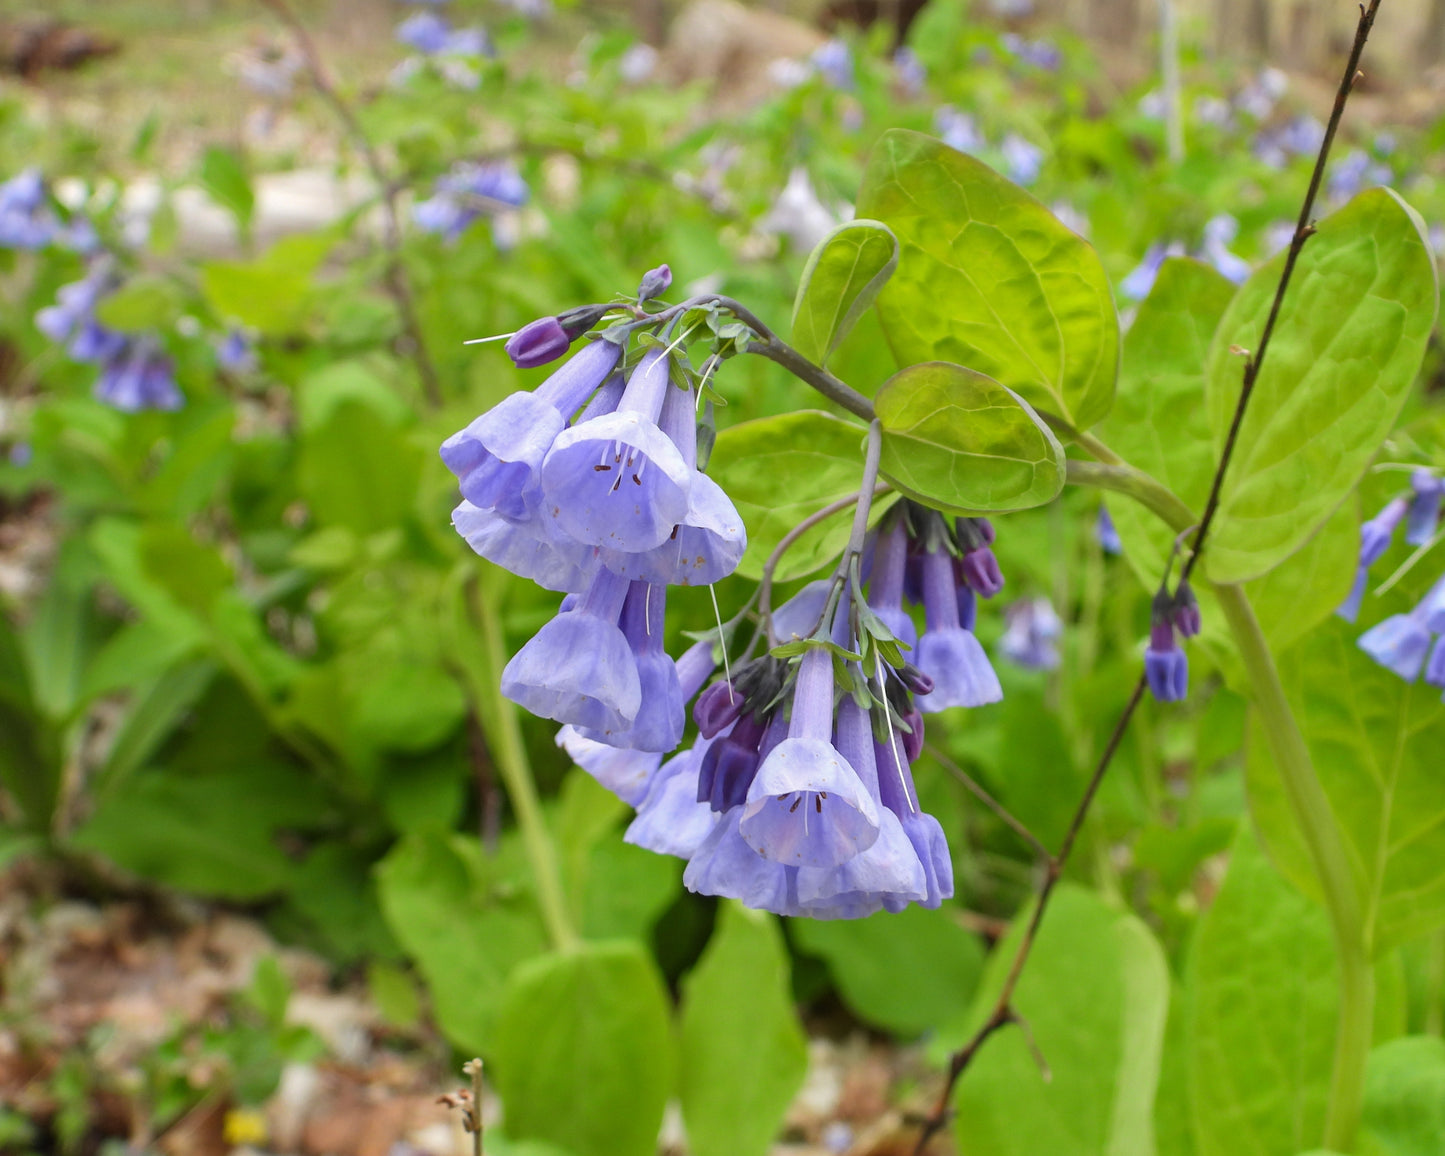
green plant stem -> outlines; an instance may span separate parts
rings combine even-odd
[[[472,688],[494,747],[496,766],[505,786],[520,832],[535,882],[539,908],[553,946],[562,951],[575,947],[580,940],[568,914],[556,852],[543,816],[514,704],[500,693],[501,674],[507,660],[493,586],[483,576],[468,581],[467,598],[483,644],[482,671]]]
[[[1115,457],[1116,464],[1070,459],[1067,463],[1067,483],[1091,486],[1123,494],[1142,504],[1177,532],[1182,532],[1198,524],[1198,519],[1186,504],[1169,489],[1142,471]]]
[[[1366,1063],[1373,1035],[1374,976],[1366,942],[1364,918],[1340,832],[1328,800],[1312,766],[1310,754],[1283,691],[1273,658],[1244,590],[1238,585],[1214,585],[1213,589],[1228,620],[1253,688],[1253,702],[1297,824],[1303,835],[1321,886],[1334,934],[1339,964],[1339,1016],[1323,1144],[1328,1150],[1351,1151],[1361,1118]]]

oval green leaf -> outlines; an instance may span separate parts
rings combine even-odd
[[[1317,234],[1304,246],[1240,432],[1206,554],[1209,577],[1218,582],[1237,582],[1263,574],[1300,548],[1348,495],[1393,426],[1419,370],[1438,307],[1435,266],[1420,217],[1389,189],[1372,189],[1319,223]],[[1256,349],[1281,274],[1282,254],[1251,276],[1225,314],[1211,348],[1207,374],[1207,404],[1217,449],[1222,449],[1240,392],[1244,363],[1235,348]]]
[[[854,220],[837,227],[816,246],[803,272],[795,302],[792,321],[792,343],[799,352],[821,366],[862,316],[870,307],[898,264],[899,243],[885,224],[869,220]]]
[[[1364,916],[1366,946],[1376,954],[1445,925],[1445,876],[1439,868],[1445,853],[1445,781],[1440,774],[1440,752],[1445,741],[1445,708],[1435,687],[1407,682],[1372,661],[1356,644],[1362,628],[1336,619],[1314,630],[1281,664],[1281,678],[1349,853]],[[1260,725],[1250,727],[1246,772],[1252,814],[1274,862],[1301,890],[1318,895],[1318,884]]]
[[[1057,439],[1027,403],[1006,387],[980,373],[941,361],[911,366],[885,382],[875,398],[875,411],[883,429],[881,472],[898,490],[927,504],[965,512],[1003,512],[1030,508],[1051,501],[1061,490],[1065,474],[1064,452]]]
[[[1112,402],[1119,358],[1118,319],[1109,282],[1094,248],[1061,223],[1043,204],[981,162],[920,133],[897,129],[884,133],[871,154],[859,196],[858,213],[886,223],[901,244],[899,267],[876,303],[889,342],[902,365],[937,359],[961,364],[991,376],[1032,403],[1084,429],[1106,416]]]
[[[673,1046],[668,997],[650,955],[636,942],[615,940],[581,945],[572,950],[548,954],[517,967],[509,981],[494,1040],[495,1082],[504,1102],[509,1137],[548,1141],[579,1156],[653,1156],[664,1109],[673,1085]]]
[[[858,491],[861,480],[865,431],[858,424],[818,411],[805,410],[741,423],[720,432],[710,461],[709,474],[726,491],[745,521],[749,545],[736,573],[755,580],[761,577],[762,566],[784,536],[809,515]],[[852,510],[844,510],[803,534],[782,559],[775,576],[779,582],[807,575],[835,558],[847,542]],[[875,502],[871,518],[879,518],[890,503]]]

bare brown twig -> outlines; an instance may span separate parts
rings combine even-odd
[[[1022,1022],[1011,1001],[1050,900],[1106,772],[1146,689],[1146,678],[1141,674],[1095,769],[1057,854],[1044,856],[1046,874],[1030,918],[993,1010],[973,1036],[950,1057],[947,1079],[933,1113],[924,1123],[914,1156],[921,1156],[929,1142],[946,1124],[954,1087],[988,1038],[1003,1027]],[[1381,0],[1373,0],[1362,6],[1355,38],[1305,197],[1278,286],[1257,348],[1246,360],[1242,386],[1204,512],[1182,570],[1181,582],[1189,577],[1200,555],[1218,508],[1223,481],[1233,455],[1242,423],[1301,249],[1315,230],[1311,217],[1332,145],[1352,88],[1359,77],[1358,65]],[[1037,1060],[1044,1061],[1030,1040]]]
[[[358,119],[353,108],[341,94],[327,69],[314,38],[286,0],[258,0],[289,28],[295,38],[311,81],[320,96],[333,110],[357,149],[381,194],[383,213],[383,243],[386,253],[385,287],[397,308],[402,325],[407,354],[416,366],[427,401],[436,408],[443,403],[440,381],[423,336],[410,283],[401,255],[402,236],[398,184],[389,176],[379,153]]]

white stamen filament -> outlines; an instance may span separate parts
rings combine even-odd
[[[507,340],[515,336],[517,331],[502,334],[476,339],[471,339],[463,342],[464,345],[473,345],[493,342],[501,340]]]
[[[722,648],[723,663],[725,672],[725,679],[728,689],[730,706],[734,701],[727,648],[724,640]],[[714,584],[709,584],[709,590],[718,628],[720,641],[723,637],[723,627],[718,603],[716,597]]]
[[[909,807],[910,813],[918,813],[908,789],[898,749],[898,739],[892,726],[891,711],[888,705],[881,654],[875,647],[875,655],[876,671],[883,698],[885,722],[889,738],[889,748],[902,789],[903,796]]]

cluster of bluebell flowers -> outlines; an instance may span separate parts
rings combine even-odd
[[[128,334],[108,328],[98,320],[95,310],[101,299],[118,286],[118,278],[108,256],[93,260],[84,279],[60,287],[55,304],[40,310],[35,319],[36,327],[51,340],[64,345],[68,356],[76,362],[99,365],[100,371],[94,390],[97,399],[122,411],[134,412],[146,409],[176,410],[185,402],[175,379],[174,364],[153,334]]]
[[[415,225],[424,231],[438,233],[448,242],[453,242],[476,220],[483,217],[493,218],[499,213],[522,206],[527,202],[530,192],[526,182],[510,162],[503,160],[481,162],[460,162],[436,181],[432,196],[414,204],[412,214]],[[504,237],[497,235],[499,245],[504,244]]]
[[[1004,584],[985,518],[951,518],[911,502],[898,502],[869,534],[863,514],[834,577],[809,584],[774,612],[761,602],[753,641],[732,668],[724,658],[733,630],[724,628],[672,659],[663,645],[668,586],[710,584],[734,572],[746,545],[743,524],[727,494],[698,466],[699,392],[737,337],[721,324],[715,349],[699,375],[671,337],[688,305],[649,312],[670,286],[671,272],[664,265],[644,276],[634,303],[587,306],[530,323],[507,339],[506,352],[520,368],[548,365],[577,350],[534,391],[514,393],[441,445],[462,496],[453,524],[479,555],[565,595],[558,612],[515,655],[502,671],[501,692],[534,714],[563,724],[556,739],[577,765],[636,809],[627,841],[687,860],[686,886],[787,915],[848,919],[916,903],[936,907],[953,892],[952,866],[943,830],[920,806],[910,767],[921,754],[926,713],[998,702],[1003,691],[973,627],[977,599],[996,596]],[[691,719],[697,737],[683,748]],[[908,605],[922,611],[920,631]]]
[[[1357,644],[1376,662],[1408,682],[1414,682],[1423,672],[1426,683],[1445,689],[1445,576],[1441,577],[1409,612],[1389,616],[1361,635]],[[1353,623],[1359,615],[1371,567],[1385,554],[1402,522],[1405,526],[1405,543],[1418,547],[1430,546],[1437,538],[1445,480],[1423,467],[1412,472],[1409,492],[1395,496],[1372,518],[1363,524],[1356,576],[1352,591],[1336,613]]]

